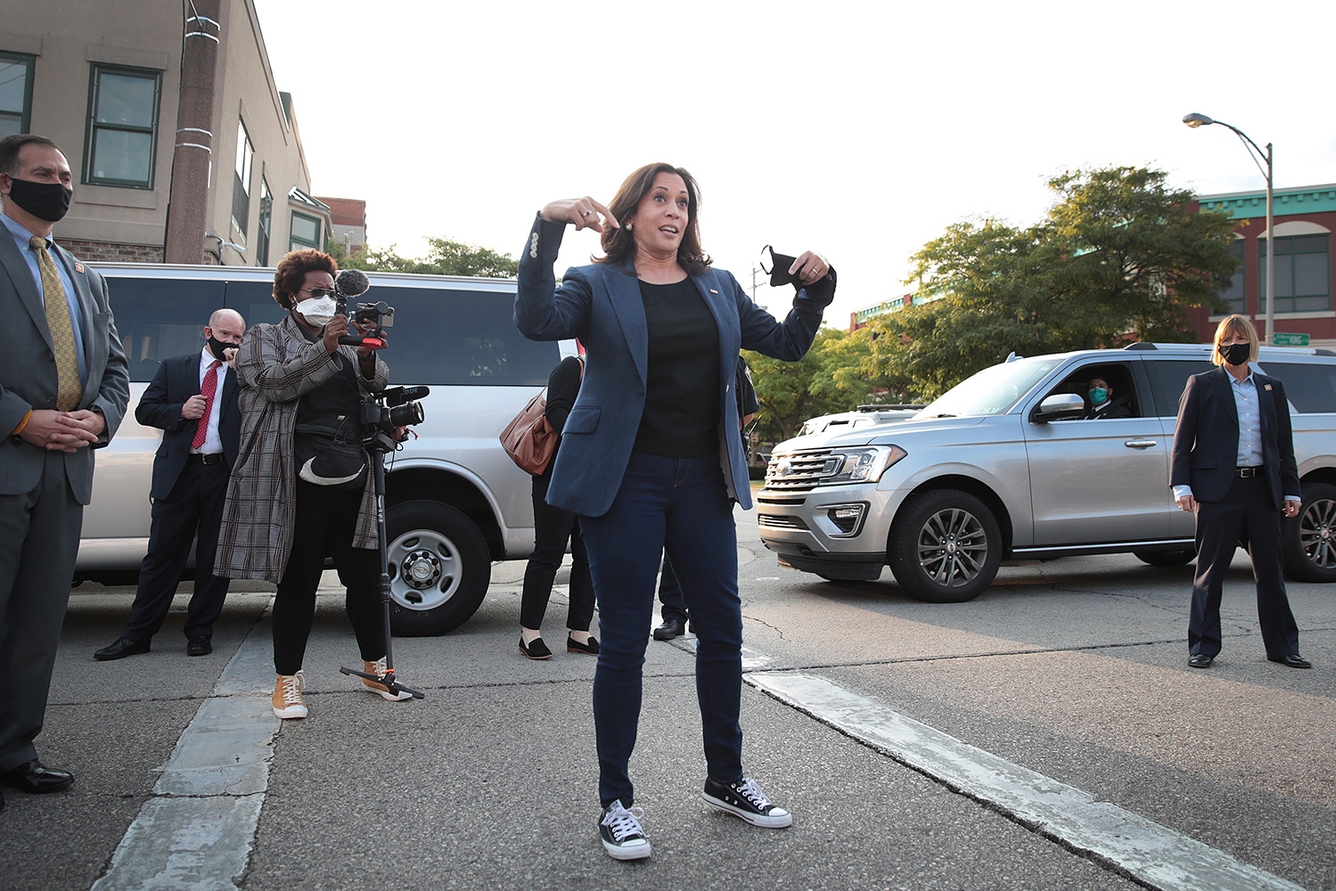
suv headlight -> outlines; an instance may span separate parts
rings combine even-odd
[[[818,484],[825,485],[877,482],[886,470],[907,456],[907,452],[898,446],[872,446],[832,450],[822,468]]]

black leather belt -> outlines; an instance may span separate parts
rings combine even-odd
[[[1260,475],[1263,469],[1263,466],[1250,467],[1246,466],[1236,467],[1236,477],[1246,479]]]
[[[193,453],[189,455],[190,460],[197,461],[206,465],[219,463],[223,463],[226,456],[222,453],[198,454]]]

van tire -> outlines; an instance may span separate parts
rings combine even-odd
[[[1132,552],[1135,557],[1148,565],[1158,567],[1176,567],[1188,564],[1197,558],[1195,550],[1190,548],[1171,551],[1158,551],[1140,550]]]
[[[434,501],[416,500],[389,505],[386,515],[388,562],[391,593],[391,628],[396,636],[440,635],[459,627],[474,614],[484,599],[490,579],[490,557],[483,535],[467,516],[455,508]]]
[[[1336,582],[1336,485],[1322,482],[1302,484],[1301,491],[1303,502],[1299,517],[1282,520],[1282,546],[1286,576],[1292,580],[1308,582]]]
[[[902,508],[891,533],[888,552],[889,564],[900,586],[913,597],[938,604],[971,601],[990,586],[1000,566],[1002,551],[1000,528],[990,508],[978,498],[964,491],[945,489],[924,492],[912,497]]]

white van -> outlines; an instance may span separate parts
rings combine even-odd
[[[531,478],[512,463],[501,448],[497,436],[519,409],[545,385],[565,346],[526,340],[512,324],[515,281],[370,272],[371,288],[361,301],[384,301],[396,309],[385,358],[393,385],[428,385],[424,422],[412,428],[417,435],[387,461],[387,521],[394,632],[401,635],[444,633],[467,621],[481,603],[489,584],[491,561],[526,558],[534,549]],[[125,419],[110,445],[97,453],[92,502],[86,510],[75,579],[131,583],[146,552],[150,525],[149,478],[162,431],[136,423],[133,410],[162,359],[203,349],[202,329],[214,309],[229,307],[243,314],[247,325],[279,321],[285,312],[272,300],[273,268],[229,266],[185,266],[101,263],[96,268],[106,277],[116,325],[129,360],[131,395]]]

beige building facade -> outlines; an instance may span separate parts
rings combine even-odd
[[[74,204],[56,231],[60,242],[85,259],[271,266],[291,248],[325,246],[331,231],[331,208],[311,196],[311,183],[290,94],[277,90],[253,0],[102,0],[49,0],[9,9],[0,39],[0,136],[27,131],[52,138],[63,148],[76,177]]]

